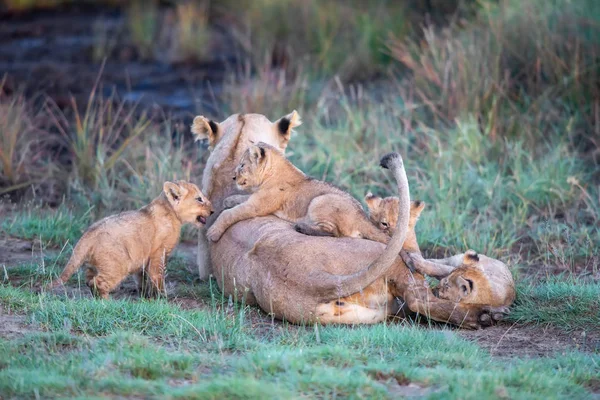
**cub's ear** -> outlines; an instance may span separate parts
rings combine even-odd
[[[426,205],[426,203],[422,201],[418,200],[414,200],[416,201],[411,201],[411,207],[410,209],[411,217],[416,218],[418,218],[424,209]]]
[[[365,195],[364,199],[366,203],[369,210],[373,210],[379,207],[380,203],[381,205],[382,198],[374,195],[370,192],[369,192]]]
[[[264,159],[266,155],[266,151],[264,146],[261,146],[262,142],[256,145],[252,145],[249,149],[249,152],[251,160],[258,164],[259,163]]]
[[[469,279],[465,278],[459,275],[456,279],[456,284],[462,297],[463,298],[464,298],[470,295],[473,289],[473,281]]]
[[[173,205],[178,204],[185,195],[186,195],[188,191],[184,186],[168,181],[163,184],[163,190],[169,202]]]
[[[193,121],[191,128],[192,133],[195,137],[195,141],[207,139],[210,147],[214,147],[217,143],[222,135],[222,131],[220,126],[216,121],[210,120],[203,116],[196,116]]]
[[[477,253],[473,250],[472,251],[471,249],[466,251],[463,257],[463,265],[466,265],[471,266],[477,264],[479,261],[479,257]]]

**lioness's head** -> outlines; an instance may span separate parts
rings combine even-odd
[[[182,223],[192,223],[199,227],[206,223],[206,218],[211,215],[213,211],[211,203],[195,184],[184,181],[170,182],[168,181],[163,184],[163,191],[169,203]]]
[[[380,229],[390,236],[392,236],[396,228],[398,218],[399,202],[399,198],[394,196],[384,198],[376,196],[369,192],[365,197],[365,201],[367,205],[370,220]],[[418,247],[415,230],[415,227],[420,215],[425,207],[426,203],[422,201],[417,200],[411,201],[410,214],[407,237],[405,241],[404,250],[418,251]]]
[[[272,169],[272,163],[277,160],[283,158],[283,154],[275,148],[263,142],[258,143],[250,146],[243,154],[238,165],[235,170],[234,179],[239,190],[252,191],[260,186],[268,175],[268,171]]]
[[[297,127],[301,125],[301,120],[298,112],[294,110],[291,113],[280,118],[274,122],[270,122],[265,116],[258,114],[240,114],[232,115],[224,121],[220,123],[202,116],[196,116],[191,127],[191,131],[194,135],[196,141],[207,141],[209,149],[213,150],[223,137],[231,132],[242,129],[252,132],[253,139],[257,142],[262,141],[267,142],[277,147],[284,153],[290,140],[293,128]]]
[[[438,286],[438,297],[455,302],[478,304],[490,304],[490,298],[493,294],[489,279],[481,265],[484,257],[486,262],[493,262],[502,264],[502,266],[498,265],[498,269],[505,265],[499,261],[495,260],[479,255],[473,250],[469,250],[464,254],[462,265],[457,268],[449,275],[441,280]]]

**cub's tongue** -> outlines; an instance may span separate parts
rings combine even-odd
[[[204,224],[206,224],[206,218],[202,216],[198,216],[197,218],[197,222]]]

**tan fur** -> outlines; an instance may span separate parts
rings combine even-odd
[[[247,201],[223,212],[207,232],[208,239],[216,242],[230,226],[245,219],[273,214],[278,217],[293,223],[298,231],[309,235],[364,238],[387,243],[389,237],[370,222],[359,202],[347,193],[324,182],[310,178],[299,170],[276,149],[266,143],[259,143],[250,147],[242,157],[235,173],[235,179],[239,189],[253,192]]]
[[[461,304],[434,297],[421,274],[411,274],[401,258],[396,256],[403,246],[392,239],[387,247],[380,243],[362,239],[307,236],[296,232],[291,224],[274,216],[248,219],[232,225],[217,242],[210,242],[210,254],[214,276],[223,293],[251,305],[257,305],[277,318],[294,323],[374,323],[383,321],[390,315],[395,315],[395,297],[400,297],[407,308],[436,320],[471,328],[487,325],[500,318],[505,309],[483,306],[466,308]],[[202,181],[214,183],[210,200],[222,207],[225,199],[237,191],[233,178],[235,167],[250,144],[247,138],[261,136],[269,139],[270,145],[277,145],[275,138],[246,124],[242,129],[232,130],[225,134],[209,158]],[[407,200],[404,229],[408,229],[409,205],[407,181],[399,181],[399,193]],[[353,304],[336,305],[335,301],[363,294],[361,301]],[[262,116],[255,118],[267,120]]]
[[[365,197],[370,219],[380,230],[389,235],[395,230],[398,217],[398,207],[399,197],[393,196],[383,198],[376,196],[369,192]],[[426,206],[426,202],[418,201],[411,201],[410,217],[409,222],[409,230],[402,250],[413,252],[420,252],[416,236],[415,227],[418,221],[420,215]]]
[[[211,200],[216,211],[220,211],[223,207],[222,201],[229,196],[239,193],[232,179],[234,170],[244,152],[250,144],[264,142],[276,147],[284,153],[294,129],[302,124],[298,112],[294,111],[274,122],[259,114],[234,114],[219,123],[212,121],[212,127],[216,126],[217,135],[212,138],[206,129],[207,125],[213,133],[210,122],[204,116],[195,117],[192,131],[197,140],[209,139],[209,145],[213,148],[204,170],[201,189]],[[200,228],[198,239],[198,271],[201,279],[206,279],[211,273],[209,250],[204,228]],[[222,171],[229,171],[226,179],[214,179]]]
[[[466,304],[485,304],[493,306],[510,306],[515,298],[514,282],[511,274],[506,265],[499,261],[476,253],[471,249],[464,254],[460,254],[447,259],[433,260],[435,259],[426,260],[421,257],[414,228],[418,218],[425,204],[421,202],[419,211],[413,202],[411,206],[411,218],[409,222],[409,229],[403,250],[409,251],[410,262],[419,273],[430,275],[441,279],[438,289],[440,298]],[[368,193],[365,197],[371,220],[382,229],[394,229],[397,218],[397,209],[398,197],[391,197],[381,198]]]
[[[86,281],[91,290],[97,295],[103,298],[108,298],[109,293],[116,288],[119,283],[130,274],[136,274],[140,285],[143,272],[150,278],[152,289],[160,293],[164,292],[164,272],[167,258],[179,241],[181,226],[187,223],[192,223],[198,226],[206,223],[206,219],[212,212],[211,204],[195,184],[182,181],[176,183],[166,182],[163,188],[163,193],[146,206],[138,210],[125,212],[102,219],[89,227],[75,247],[72,255],[60,277],[51,286],[63,285],[80,267],[85,261],[91,265],[86,274]]]
[[[505,264],[497,260],[478,254],[472,250],[468,250],[463,257],[462,265],[455,269],[446,277],[441,280],[438,289],[440,298],[467,304],[486,304],[494,306],[509,306],[513,303],[516,293],[513,278],[511,273]]]

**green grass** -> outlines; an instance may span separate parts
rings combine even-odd
[[[447,25],[415,30],[412,12],[424,5],[417,1],[403,6],[382,0],[365,10],[360,2],[346,2],[335,11],[333,2],[260,0],[244,7],[192,2],[165,6],[130,4],[123,26],[114,31],[98,31],[97,58],[118,53],[123,43],[133,47],[140,59],[174,62],[215,58],[220,49],[213,49],[213,24],[228,28],[246,60],[227,75],[220,92],[221,117],[238,112],[261,112],[274,120],[296,108],[304,120],[288,147],[291,160],[307,174],[336,184],[361,200],[368,190],[385,196],[396,193],[392,181],[377,165],[379,157],[393,149],[401,152],[405,160],[412,198],[428,203],[415,230],[425,253],[453,254],[470,248],[508,263],[517,281],[517,298],[506,326],[549,326],[567,332],[598,332],[600,325],[600,287],[597,280],[600,255],[600,199],[597,130],[598,66],[600,9],[594,0],[476,2],[466,21],[460,18]],[[51,101],[38,109],[21,95],[0,98],[3,150],[0,192],[28,194],[26,187],[42,179],[64,190],[63,204],[54,209],[26,205],[0,222],[3,235],[41,241],[44,249],[57,250],[40,263],[9,265],[0,270],[0,311],[24,316],[29,334],[0,340],[0,398],[94,397],[179,398],[399,398],[410,381],[423,398],[587,398],[597,395],[600,354],[557,348],[557,354],[537,359],[493,358],[475,343],[463,340],[453,332],[409,322],[347,327],[293,326],[272,322],[256,309],[235,304],[216,289],[213,282],[199,283],[181,255],[171,258],[166,281],[175,287],[170,298],[150,301],[138,299],[100,301],[89,297],[74,299],[32,293],[31,289],[47,282],[61,270],[83,230],[92,222],[110,213],[141,207],[159,194],[164,180],[187,179],[198,183],[207,153],[190,144],[187,122],[151,120],[114,97],[103,99],[92,89],[89,101],[62,112]],[[53,161],[57,142],[68,161]],[[182,299],[199,308],[185,311],[174,303]],[[33,1],[12,2],[13,8],[32,7]],[[346,84],[378,75],[386,80]],[[53,147],[32,139],[43,135]],[[185,230],[184,237],[194,238],[195,230]],[[76,286],[82,279],[75,275],[70,283]]]
[[[493,359],[475,344],[461,339],[452,331],[437,331],[405,324],[347,327],[318,327],[319,335],[311,328],[281,326],[282,334],[268,337],[255,330],[249,320],[240,317],[244,310],[226,316],[219,309],[186,311],[162,301],[126,301],[56,298],[6,286],[0,286],[0,303],[4,308],[27,315],[32,333],[0,342],[0,392],[9,397],[85,397],[93,395],[134,397],[209,398],[295,398],[299,396],[357,398],[369,397],[396,398],[398,386],[411,382],[421,387],[424,395],[440,398],[478,398],[492,396],[518,398],[582,398],[589,394],[586,388],[600,372],[600,355],[573,352],[541,359],[523,360]]]
[[[50,210],[36,206],[28,206],[18,212],[3,220],[0,229],[10,236],[33,240],[40,240],[43,246],[48,246],[60,248],[67,244],[74,246],[77,242],[86,228],[91,224],[91,208],[81,213],[77,212],[74,208],[62,203],[56,210]]]
[[[574,278],[555,277],[541,284],[521,284],[517,286],[518,292],[518,298],[511,312],[510,319],[525,323],[551,324],[566,330],[587,330],[597,331],[600,327],[600,283],[586,283]]]

